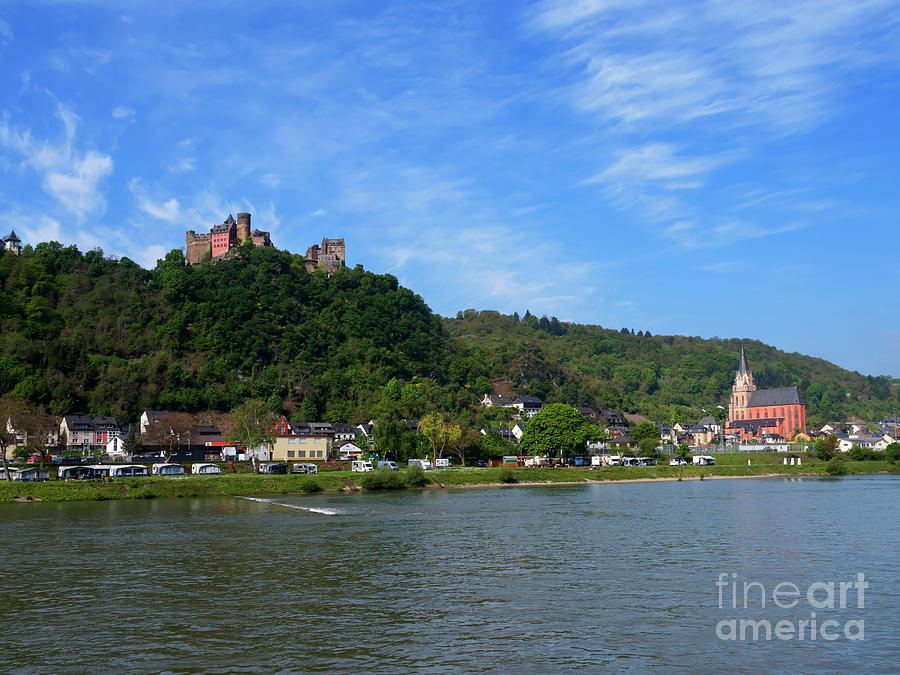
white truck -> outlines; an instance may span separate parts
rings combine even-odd
[[[417,465],[421,467],[423,471],[432,469],[432,463],[427,459],[408,459],[408,468],[410,468]]]

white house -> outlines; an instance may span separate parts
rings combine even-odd
[[[125,443],[123,438],[117,436],[111,439],[106,445],[106,453],[110,458],[124,460],[128,458],[124,448]]]
[[[505,395],[485,394],[481,402],[484,407],[491,407],[512,408],[516,407],[514,401],[510,397]]]

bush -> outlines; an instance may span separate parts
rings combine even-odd
[[[509,468],[501,468],[498,477],[500,482],[509,484],[516,483],[517,479],[513,471]]]
[[[405,481],[407,487],[421,487],[430,483],[430,479],[425,474],[420,465],[415,465],[408,468],[406,472]]]
[[[364,473],[359,480],[360,486],[367,491],[378,490],[395,490],[405,488],[405,483],[402,477],[396,472],[384,469],[373,472]]]
[[[322,490],[322,486],[315,479],[311,478],[307,478],[300,482],[299,487],[300,490],[305,493],[312,493],[317,492]]]
[[[827,474],[834,476],[844,475],[848,473],[848,470],[843,460],[837,458],[833,458],[826,465],[825,470]]]
[[[854,445],[848,452],[848,457],[852,460],[857,461],[861,461],[867,459],[866,454],[864,450],[858,445]]]
[[[895,442],[888,445],[884,452],[884,457],[887,461],[894,462],[900,460],[900,443]]]

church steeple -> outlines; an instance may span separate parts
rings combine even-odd
[[[747,364],[744,349],[743,344],[741,344],[741,352],[740,361],[738,369],[738,374],[749,373],[749,368]]]
[[[743,345],[741,343],[741,352],[740,359],[734,382],[729,408],[729,419],[734,420],[745,419],[745,412],[752,393],[757,389],[753,381],[753,376],[747,362]]]

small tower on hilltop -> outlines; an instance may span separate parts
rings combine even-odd
[[[747,363],[742,343],[740,360],[734,383],[729,406],[729,420],[737,420],[746,419],[746,410],[752,394],[757,389],[753,381],[753,375]]]
[[[11,251],[16,255],[20,255],[22,251],[22,246],[21,241],[13,229],[8,236],[2,238],[3,250]]]

